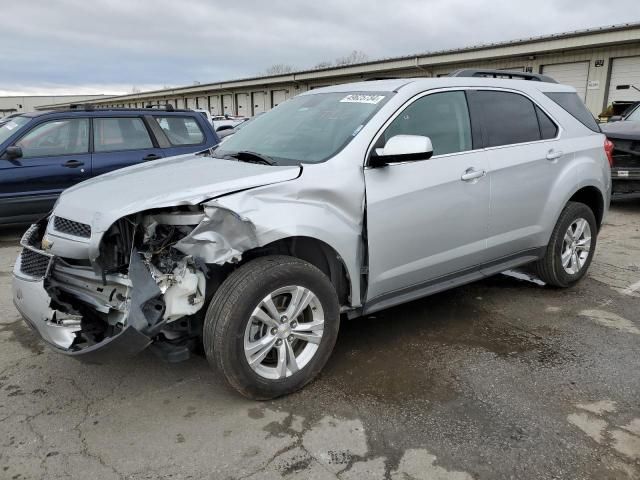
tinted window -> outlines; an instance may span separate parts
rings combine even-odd
[[[566,92],[549,92],[544,94],[554,101],[575,118],[588,128],[596,132],[601,132],[600,128],[597,122],[576,93]]]
[[[204,142],[204,135],[195,119],[188,117],[166,116],[156,116],[155,119],[163,130],[171,144],[175,146],[186,145],[195,145]]]
[[[39,125],[34,128],[18,141],[16,145],[22,147],[23,158],[88,153],[89,135],[89,123],[88,119],[65,119],[61,120],[53,120]]]
[[[415,101],[394,119],[385,132],[383,136],[385,143],[392,137],[398,134],[427,136],[431,139],[435,155],[439,155],[470,150],[472,146],[471,127],[467,104],[464,92],[444,92],[425,96]]]
[[[556,137],[558,131],[558,127],[555,124],[540,108],[536,106],[536,113],[538,117],[542,139],[551,139]]]
[[[540,140],[540,131],[534,105],[530,100],[523,96],[515,93],[491,91],[472,92],[472,104],[479,109],[485,134],[485,146],[490,147],[528,142]]]
[[[122,118],[96,118],[93,120],[94,124],[94,152],[102,152],[142,149],[153,148],[153,144],[142,119],[133,117],[124,117]]]

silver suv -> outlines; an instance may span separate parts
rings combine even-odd
[[[13,287],[15,305],[28,323],[59,352],[82,359],[137,352],[149,346],[170,361],[179,361],[202,345],[209,361],[237,391],[250,398],[267,399],[295,391],[313,379],[324,366],[334,346],[341,318],[355,318],[532,262],[541,278],[552,287],[570,287],[584,276],[593,257],[597,234],[610,202],[610,171],[603,134],[572,88],[536,78],[527,81],[452,76],[447,78],[381,80],[323,88],[297,96],[258,118],[207,154],[176,157],[112,172],[65,190],[49,217],[31,227],[22,240],[23,249],[15,265]]]

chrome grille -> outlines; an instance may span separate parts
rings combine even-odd
[[[51,257],[47,255],[28,248],[24,248],[20,257],[20,271],[25,274],[35,278],[41,278],[45,276],[50,263]]]
[[[54,220],[54,227],[56,231],[78,237],[90,238],[91,234],[91,229],[90,225],[78,222],[73,221],[65,218],[56,216]]]

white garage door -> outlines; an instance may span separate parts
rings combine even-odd
[[[233,114],[232,97],[231,95],[224,95],[222,96],[223,106],[223,114],[229,114],[229,115]]]
[[[217,95],[216,95],[209,96],[210,111],[212,115],[220,115],[220,108],[219,101],[220,103],[219,96]]]
[[[197,108],[201,109],[208,110],[208,101],[207,97],[197,97],[196,102],[197,100]]]
[[[544,65],[543,68],[542,73],[551,77],[559,83],[572,86],[572,87],[576,88],[578,94],[583,101],[585,100],[588,76],[589,62],[575,62],[571,63],[567,63],[548,65]]]
[[[272,92],[272,107],[276,107],[277,106],[286,100],[287,95],[287,91],[285,90],[276,90]]]
[[[609,104],[613,101],[619,101],[623,100],[632,101],[636,101],[640,100],[640,92],[632,88],[625,90],[616,90],[616,85],[633,85],[640,89],[640,56],[631,57],[617,58],[612,60],[611,75],[609,85],[609,92],[607,104]]]
[[[237,115],[242,116],[251,116],[249,100],[249,95],[245,93],[241,94],[236,94]]]
[[[252,95],[253,112],[252,112],[254,116],[264,112],[266,110],[265,93],[263,92],[253,92]]]
[[[196,98],[187,98],[187,108],[189,109],[193,109],[197,108],[196,105]]]

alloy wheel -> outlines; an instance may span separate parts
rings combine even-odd
[[[566,273],[573,275],[577,274],[583,267],[589,257],[591,246],[591,231],[588,221],[582,218],[578,218],[570,224],[564,236],[562,244],[561,257],[562,265]]]
[[[244,341],[244,350],[246,359],[251,369],[264,378],[275,380],[286,378],[296,373],[311,361],[319,347],[324,329],[324,314],[320,300],[311,290],[301,286],[287,286],[276,290],[264,297],[253,311],[245,330]]]

